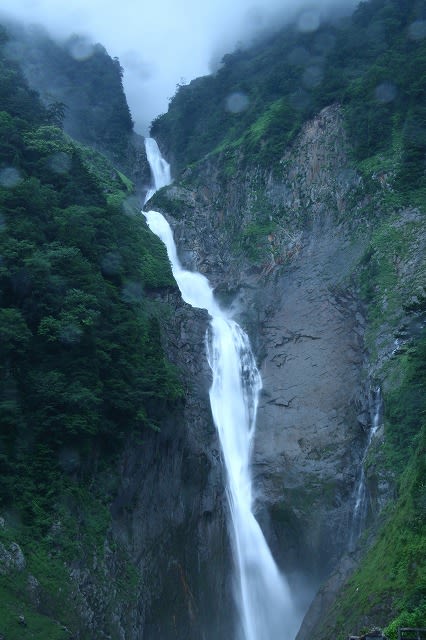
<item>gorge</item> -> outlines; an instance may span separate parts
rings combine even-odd
[[[426,59],[423,3],[373,0],[361,4],[350,18],[320,25],[313,33],[302,33],[292,24],[251,47],[228,55],[215,74],[179,86],[167,113],[156,119],[151,128],[167,164],[152,141],[134,135],[122,91],[119,65],[99,46],[86,61],[72,59],[66,46],[39,38],[40,52],[20,61],[16,54],[32,48],[10,44],[1,30],[0,89],[0,339],[0,468],[3,480],[0,497],[0,633],[5,639],[246,640],[343,638],[379,627],[395,640],[398,626],[424,626],[425,464],[425,250],[424,97],[421,79]],[[222,443],[231,423],[241,424],[243,451]],[[181,294],[174,279],[200,284],[201,293]],[[50,94],[69,101],[73,112],[63,119]],[[225,375],[223,353],[236,372],[231,381]],[[229,110],[229,98],[238,94],[241,108]],[[168,237],[168,257],[155,231]],[[150,188],[149,164],[156,178],[156,190]],[[82,111],[75,108],[75,93],[81,92]],[[102,133],[105,121],[112,123],[108,136]],[[96,110],[91,80],[96,76]]]

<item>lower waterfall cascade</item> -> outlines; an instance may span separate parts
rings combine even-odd
[[[215,299],[209,281],[201,274],[183,269],[178,258],[171,228],[161,213],[150,210],[143,213],[150,228],[165,244],[173,273],[184,301],[196,308],[206,309],[211,318],[206,337],[207,358],[212,372],[213,381],[210,391],[210,401],[213,418],[219,436],[227,478],[226,492],[230,511],[230,531],[235,567],[234,594],[239,617],[235,636],[236,640],[293,640],[300,624],[286,578],[279,571],[260,527],[253,513],[253,494],[250,464],[259,394],[262,384],[247,335],[226,310],[222,310]],[[170,183],[170,171],[154,140],[146,139],[146,150],[154,180],[154,187],[147,192],[146,203],[159,188]]]

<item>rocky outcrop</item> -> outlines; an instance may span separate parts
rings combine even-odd
[[[26,566],[26,560],[21,548],[15,541],[6,546],[0,542],[0,575],[6,575],[15,571],[22,572]]]
[[[377,191],[367,189],[351,164],[339,106],[326,108],[304,127],[295,142],[276,165],[266,169],[249,162],[241,150],[215,153],[185,171],[176,184],[157,195],[152,208],[161,208],[172,224],[183,264],[206,273],[223,303],[231,308],[248,330],[262,371],[263,385],[253,457],[258,517],[278,561],[288,577],[299,608],[305,612],[316,589],[323,582],[298,635],[302,640],[313,635],[366,549],[355,544],[360,528],[354,508],[364,462],[368,504],[363,526],[379,523],[379,515],[394,494],[391,472],[386,469],[383,450],[384,427],[378,429],[367,453],[368,434],[373,422],[371,385],[382,386],[385,393],[391,383],[383,368],[419,334],[424,293],[422,288],[424,243],[419,214],[415,210],[381,213],[381,192],[391,189],[387,180],[377,182]],[[368,287],[375,286],[372,293],[381,324],[369,325],[363,301]],[[374,286],[368,282],[371,269],[375,276]],[[364,290],[362,298],[358,289],[361,281]],[[389,273],[394,279],[390,290]]]
[[[206,273],[223,303],[230,306],[251,335],[263,381],[252,467],[257,495],[257,517],[280,565],[288,576],[300,615],[305,612],[318,586],[328,577],[312,605],[299,637],[307,638],[357,563],[357,553],[347,554],[360,469],[371,421],[369,381],[380,371],[370,365],[365,344],[366,316],[353,277],[370,241],[371,227],[363,222],[362,211],[368,199],[361,180],[349,163],[339,107],[325,109],[307,125],[278,165],[268,170],[244,165],[242,157],[234,158],[234,171],[224,175],[225,155],[211,156],[185,172],[175,184],[159,192],[150,204],[163,211],[173,225],[181,260],[186,266]],[[229,544],[223,474],[218,443],[208,404],[209,373],[204,355],[205,313],[190,309],[172,292],[167,301],[173,313],[165,328],[166,352],[182,371],[186,386],[186,405],[164,422],[161,432],[148,435],[142,443],[129,442],[119,464],[120,486],[112,505],[113,527],[110,538],[137,572],[133,605],[128,607],[118,598],[115,605],[115,627],[123,638],[205,638],[230,637],[233,626]],[[389,499],[391,487],[380,469],[380,442],[384,434],[378,433],[374,446],[378,449],[367,475],[373,520]],[[81,566],[77,578],[89,623],[99,625],[99,600],[91,590],[90,574]],[[114,552],[107,552],[104,572],[115,582],[123,563]],[[392,345],[393,335],[389,328],[385,344]]]
[[[235,291],[240,284],[258,286],[258,279],[250,275],[268,275],[281,265],[290,262],[300,252],[302,235],[316,222],[320,225],[331,216],[334,226],[350,222],[351,215],[359,203],[356,198],[362,190],[361,180],[351,166],[347,156],[347,144],[339,107],[333,106],[323,110],[318,116],[306,125],[292,147],[275,166],[266,168],[247,163],[242,153],[225,151],[206,157],[193,167],[186,169],[176,184],[161,191],[151,201],[152,205],[171,219],[181,259],[185,265],[207,273],[214,285],[227,286]]]
[[[133,182],[135,186],[136,193],[140,198],[142,202],[149,187],[151,182],[151,175],[149,165],[146,158],[144,137],[134,132],[128,136],[126,157],[122,167],[122,169]]]

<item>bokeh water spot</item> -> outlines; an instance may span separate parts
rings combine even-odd
[[[241,92],[234,92],[227,97],[226,102],[226,108],[229,112],[234,113],[239,113],[247,109],[249,105],[249,99],[247,95]]]
[[[321,20],[320,19],[320,14],[318,10],[312,9],[313,10],[308,10],[301,13],[298,19],[297,24],[299,31],[303,33],[310,33],[315,31],[319,28]]]
[[[58,152],[54,154],[49,158],[49,163],[50,169],[56,173],[60,174],[64,174],[69,172],[71,168],[71,155],[64,152]]]
[[[408,31],[408,36],[413,40],[420,40],[426,38],[426,20],[416,20],[409,26]]]
[[[0,170],[0,186],[7,188],[13,188],[22,181],[22,177],[20,173],[16,168],[12,167],[7,167]]]
[[[375,97],[378,102],[382,103],[386,103],[390,102],[394,100],[397,94],[397,90],[394,84],[390,82],[385,82],[378,85],[375,90]]]

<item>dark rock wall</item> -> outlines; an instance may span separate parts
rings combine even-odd
[[[177,359],[184,374],[187,401],[180,414],[170,416],[159,434],[137,448],[129,447],[123,458],[121,471],[122,487],[113,506],[115,536],[125,544],[145,582],[139,586],[141,598],[140,636],[136,630],[135,638],[158,639],[216,638],[218,631],[229,634],[232,617],[222,615],[230,607],[229,574],[227,568],[230,562],[228,536],[225,521],[225,504],[223,474],[215,429],[212,423],[208,401],[209,373],[204,354],[204,337],[208,319],[204,312],[191,310],[173,295],[168,301],[174,311],[167,335],[167,350],[172,360]]]
[[[214,640],[220,637],[231,637],[234,622],[230,567],[232,563],[226,521],[227,504],[224,489],[223,472],[216,432],[211,417],[208,395],[210,374],[204,354],[204,338],[208,320],[206,312],[193,310],[180,300],[178,293],[171,292],[162,296],[163,308],[169,310],[170,316],[164,319],[164,341],[169,358],[181,368],[186,400],[179,409],[165,419],[159,432],[146,431],[140,440],[129,440],[119,457],[115,477],[110,480],[116,483],[114,498],[110,506],[112,525],[98,558],[83,557],[70,568],[81,618],[80,640],[111,637],[123,640]],[[98,479],[107,484],[108,478]]]

